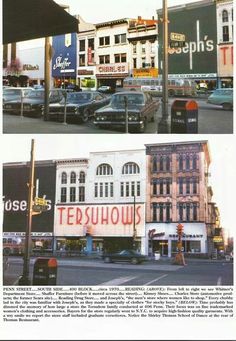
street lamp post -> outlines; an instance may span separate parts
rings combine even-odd
[[[25,239],[24,257],[23,270],[23,274],[19,279],[19,285],[30,285],[31,283],[29,276],[30,256],[31,240],[32,218],[33,193],[34,187],[34,141],[32,138],[31,147],[31,154],[30,171],[28,187],[28,206],[27,225]]]
[[[163,65],[162,78],[163,84],[162,89],[162,117],[158,125],[158,133],[169,133],[169,127],[168,120],[169,116],[168,109],[168,15],[167,0],[163,0],[163,16],[162,20],[163,24]]]

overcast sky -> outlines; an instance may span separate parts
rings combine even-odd
[[[88,0],[55,0],[58,4],[69,5],[71,14],[79,14],[87,22],[96,23],[113,20],[113,19],[130,18],[136,18],[140,16],[147,19],[156,16],[156,10],[162,8],[162,0]],[[176,5],[194,2],[193,0],[168,0],[168,7],[176,6]]]
[[[209,180],[213,188],[214,195],[213,199],[220,209],[222,227],[229,229],[231,236],[235,227],[235,219],[234,215],[235,209],[235,205],[236,181],[235,177],[236,161],[236,138],[232,135],[191,135],[187,136],[176,135],[132,134],[128,135],[122,134],[123,135],[116,134],[112,135],[106,134],[62,135],[41,135],[4,135],[2,138],[3,146],[8,146],[1,152],[1,162],[30,161],[31,139],[35,138],[35,160],[44,160],[55,159],[89,157],[89,152],[135,149],[143,149],[145,144],[184,141],[209,140],[209,144],[212,161],[210,168],[211,176]]]

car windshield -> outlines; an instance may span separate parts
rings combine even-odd
[[[127,98],[127,100],[128,106],[137,105],[143,105],[144,103],[144,98],[142,94],[120,94],[116,95],[113,95],[111,101],[111,105],[116,106],[124,106],[125,104],[125,98]]]
[[[92,96],[92,94],[90,93],[74,93],[72,92],[67,94],[67,102],[72,103],[80,103],[89,102],[91,100]],[[60,102],[64,102],[64,98],[63,100]]]
[[[44,91],[42,91],[32,90],[27,96],[27,98],[42,99],[44,98]]]
[[[3,89],[3,94],[8,96],[19,95],[21,93],[21,89]]]

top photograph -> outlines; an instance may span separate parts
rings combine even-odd
[[[107,0],[92,0],[88,3],[84,0],[21,0],[19,6],[15,0],[2,0],[3,33],[2,64],[2,134],[9,134],[154,134],[234,134],[233,107],[234,88],[233,81],[233,30],[233,0],[148,0],[144,2],[140,0],[122,0],[111,3]]]

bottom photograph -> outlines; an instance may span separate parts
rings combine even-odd
[[[233,211],[234,180],[233,169],[235,150],[233,137],[229,136],[172,136],[137,135],[133,134],[120,138],[116,135],[96,136],[68,136],[62,140],[60,136],[38,136],[2,137],[9,149],[3,153],[3,225],[2,234],[3,256],[3,286],[189,286],[233,286]]]

